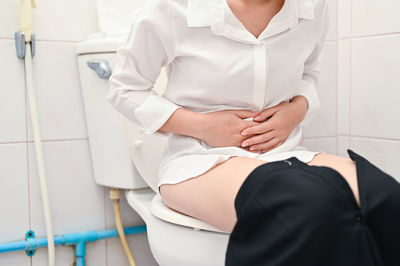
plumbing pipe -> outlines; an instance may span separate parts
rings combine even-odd
[[[57,245],[75,245],[76,266],[85,266],[85,261],[86,249],[85,244],[88,242],[92,242],[103,239],[110,238],[119,237],[118,232],[115,228],[110,230],[96,231],[89,231],[77,233],[72,233],[54,237],[54,243]],[[33,238],[21,241],[11,242],[0,244],[0,253],[20,250],[33,251],[39,248],[46,247],[48,246],[48,242],[47,238]],[[123,229],[126,235],[131,235],[146,232],[146,226],[144,225],[142,226],[136,226]]]
[[[109,193],[110,197],[113,201],[114,213],[117,228],[120,239],[122,246],[127,258],[130,265],[131,266],[136,266],[136,263],[123,230],[123,226],[121,217],[120,206],[120,189],[112,188],[110,188]]]
[[[21,0],[20,3],[20,25],[21,31],[25,33],[25,39],[27,42],[31,42],[32,30],[32,8],[36,8],[36,4],[35,0]]]
[[[31,49],[32,33],[32,7],[36,8],[35,0],[20,0],[20,26],[25,38],[25,53],[24,57],[25,61],[26,85],[29,98],[29,102],[31,117],[34,139],[39,178],[42,197],[42,201],[45,220],[46,227],[46,231],[48,238],[48,258],[50,266],[55,266],[55,252],[53,234],[51,217],[50,206],[48,196],[47,185],[44,166],[41,141],[40,135],[39,124],[37,114],[36,102],[33,88],[32,69],[32,53]]]
[[[36,159],[38,170],[42,199],[43,208],[45,220],[46,227],[46,231],[48,238],[48,258],[50,266],[54,266],[55,260],[55,254],[52,224],[50,208],[45,171],[43,157],[42,146],[40,134],[38,118],[37,113],[36,101],[33,89],[32,70],[32,60],[31,55],[30,44],[26,43],[25,67],[26,73],[26,82],[27,90],[29,98],[29,102],[31,117],[34,139],[35,148],[36,154]]]
[[[117,230],[120,237],[120,240],[122,244],[124,251],[129,262],[130,266],[136,266],[136,263],[134,257],[132,253],[125,235],[123,230],[123,226],[121,218],[120,209],[120,201],[118,200],[114,200],[114,214],[115,212]]]

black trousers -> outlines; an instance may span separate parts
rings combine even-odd
[[[240,188],[235,200],[235,204],[238,220],[230,236],[226,254],[226,265],[231,266],[378,266],[400,266],[400,183],[355,152],[348,150],[349,156],[356,164],[361,207],[358,207],[350,186],[340,173],[330,167],[310,166],[293,157],[286,160],[268,163],[259,166],[252,171]]]

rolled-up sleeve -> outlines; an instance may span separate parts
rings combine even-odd
[[[323,6],[316,33],[317,40],[313,51],[306,61],[304,65],[304,70],[302,78],[299,85],[299,90],[297,95],[302,95],[307,99],[308,103],[308,109],[304,118],[300,125],[305,126],[313,119],[317,112],[320,108],[320,100],[317,92],[318,84],[320,73],[321,51],[323,47],[329,27],[329,22],[328,1],[325,1]]]
[[[157,94],[153,89],[155,83],[160,73],[162,67],[172,62],[175,56],[175,31],[172,11],[169,0],[151,0],[136,11],[126,42],[116,51],[117,59],[113,73],[109,79],[109,92],[107,96],[109,102],[114,108],[131,121],[141,130],[146,134],[161,133],[157,132],[170,117],[180,106]]]

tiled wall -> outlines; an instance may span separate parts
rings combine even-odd
[[[400,9],[400,2],[396,0],[330,0],[331,8],[331,13],[337,20],[331,31],[327,41],[323,57],[322,76],[320,87],[320,93],[322,104],[321,114],[306,131],[304,145],[313,149],[318,149],[343,156],[347,156],[346,149],[350,148],[364,156],[383,170],[392,175],[400,181],[400,107],[399,103],[400,93],[400,80],[397,75],[400,71],[400,21],[397,14]]]
[[[338,49],[337,35],[338,29],[337,17],[338,9],[337,0],[329,0],[329,7],[330,25],[326,41],[322,51],[321,74],[319,82],[318,93],[320,97],[321,104],[321,108],[317,115],[304,130],[304,134],[303,145],[311,150],[317,150],[335,154],[337,153],[337,122],[338,118],[337,107],[338,69],[337,65]]]
[[[54,234],[59,234],[115,228],[113,210],[105,190],[94,183],[80,87],[75,49],[76,43],[84,40],[89,34],[97,31],[96,0],[79,1],[41,0],[37,2],[37,9],[33,11],[33,24],[36,37],[36,54],[33,60],[33,75],[43,147],[44,161],[48,183]],[[1,0],[0,5],[0,168],[0,243],[25,239],[26,231],[33,229],[38,238],[46,235],[33,139],[25,82],[24,61],[17,58],[14,40],[14,32],[19,31],[19,0]],[[87,243],[86,265],[107,265],[111,266],[128,265],[118,238]],[[47,266],[47,249],[39,249],[31,259],[21,251],[0,254],[0,265],[11,266]],[[128,237],[138,265],[156,265],[149,248],[145,233]],[[56,265],[72,265],[74,254],[72,247],[56,246]],[[145,224],[123,199],[122,206],[124,224],[128,226]]]

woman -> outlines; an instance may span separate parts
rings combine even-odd
[[[146,134],[162,134],[168,136],[169,141],[160,166],[158,188],[165,204],[175,210],[200,219],[231,233],[227,254],[227,265],[274,265],[322,265],[321,259],[329,259],[323,265],[373,265],[368,263],[385,261],[386,265],[399,265],[399,245],[394,244],[394,236],[400,237],[400,232],[394,224],[400,220],[399,184],[356,153],[349,151],[350,159],[324,153],[309,151],[299,146],[303,126],[309,123],[320,105],[316,90],[319,73],[320,54],[328,27],[327,0],[151,0],[136,12],[126,44],[117,51],[119,61],[109,83],[111,88],[108,98],[111,104]],[[163,65],[167,70],[168,84],[162,97],[155,93],[152,89]],[[372,209],[376,215],[368,220],[373,233],[348,229],[357,220],[363,220]],[[274,252],[278,242],[291,247],[290,252]],[[323,247],[329,239],[320,237],[325,233],[332,238],[335,248],[330,245]],[[367,192],[367,187],[373,184],[376,190]],[[349,254],[351,258],[344,263],[343,256]],[[375,171],[376,175],[370,180],[367,175]],[[289,239],[288,235],[296,235],[297,240]],[[385,229],[378,225],[386,220]],[[248,241],[250,236],[262,238]],[[349,249],[349,245],[357,246],[356,250]],[[375,241],[379,243],[379,248],[374,246]]]

